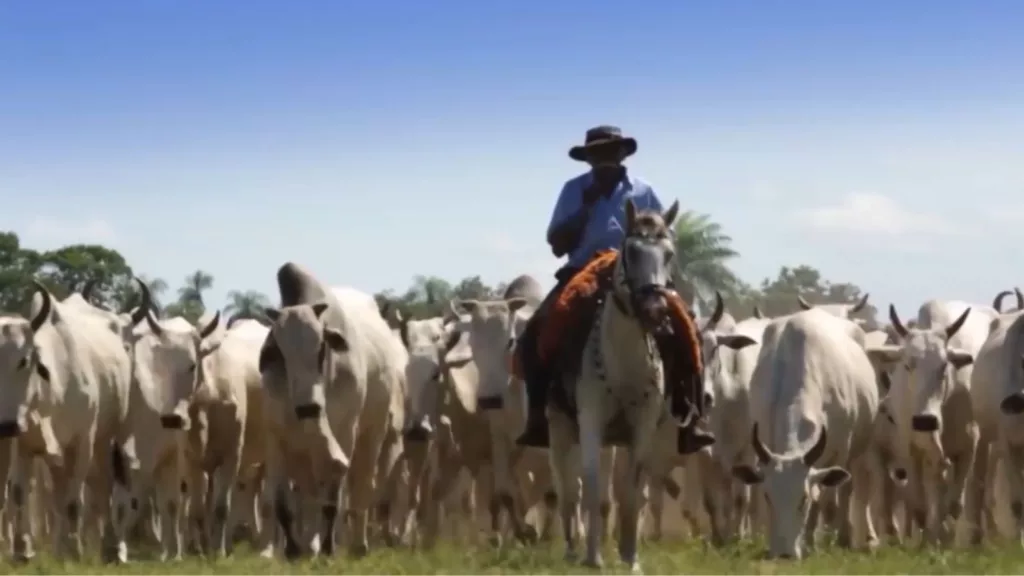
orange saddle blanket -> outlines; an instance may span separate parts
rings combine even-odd
[[[612,276],[619,254],[616,249],[599,253],[565,285],[542,321],[541,330],[537,340],[537,353],[541,362],[549,366],[563,354],[581,354],[594,317],[599,311],[603,296],[610,292],[612,284]],[[676,292],[671,292],[668,298],[672,315],[672,334],[665,338],[659,338],[659,348],[663,358],[670,365],[686,365],[691,372],[701,373],[703,369],[698,329],[684,301]],[[521,363],[518,350],[510,359],[510,372],[522,379]],[[675,381],[677,376],[669,374],[669,381]],[[667,366],[667,372],[676,372]]]

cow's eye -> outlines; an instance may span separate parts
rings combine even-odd
[[[23,357],[18,364],[16,369],[21,370],[25,369],[28,365],[28,357]]]

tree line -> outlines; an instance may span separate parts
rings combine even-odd
[[[207,310],[203,295],[214,286],[214,276],[200,269],[187,276],[173,294],[167,281],[135,272],[117,250],[96,244],[76,244],[43,253],[23,246],[14,232],[0,232],[0,311],[24,313],[31,295],[30,280],[37,278],[60,299],[91,284],[91,299],[93,303],[118,312],[128,311],[140,301],[139,289],[132,279],[135,275],[146,283],[153,295],[157,310],[163,315],[185,317],[194,323]],[[765,316],[777,316],[799,310],[797,295],[812,303],[854,303],[863,296],[862,289],[853,283],[829,281],[810,265],[782,266],[775,278],[765,278],[755,285],[742,281],[729,265],[740,254],[732,247],[732,240],[709,215],[688,211],[681,214],[676,223],[676,287],[687,302],[705,311],[710,310],[716,292],[722,294],[729,312],[739,320],[751,316],[756,306]],[[467,299],[502,298],[506,285],[489,286],[477,275],[453,283],[437,276],[417,275],[405,291],[385,290],[374,295],[379,303],[395,303],[406,317],[422,318],[445,314],[452,298]],[[271,299],[256,290],[231,290],[224,311],[227,316],[261,319],[264,308],[271,305]],[[857,314],[872,327],[878,326],[876,308],[869,303]],[[520,272],[511,270],[507,282]]]

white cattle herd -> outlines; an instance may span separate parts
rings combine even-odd
[[[1001,292],[991,305],[931,299],[920,306],[915,322],[904,323],[892,306],[886,331],[868,330],[854,316],[866,303],[815,306],[799,298],[800,311],[786,316],[733,321],[718,297],[715,313],[701,321],[705,412],[700,424],[716,441],[687,457],[676,454],[675,427],[651,423],[644,431],[654,454],[638,493],[626,450],[584,443],[583,453],[554,428],[572,424],[552,414],[553,449],[521,448],[514,443],[525,421],[525,384],[510,375],[507,354],[543,295],[535,280],[517,277],[504,299],[454,301],[443,317],[411,320],[352,287],[326,288],[298,264],[287,263],[278,270],[281,307],[267,310],[265,323],[206,314],[196,326],[181,318],[158,318],[144,283],[142,303],[129,314],[115,314],[74,293],[60,302],[37,282],[29,315],[0,317],[0,464],[8,480],[1,496],[3,539],[14,560],[28,561],[48,538],[54,555],[77,559],[88,545],[111,561],[125,562],[156,545],[163,561],[191,553],[230,555],[236,538],[245,538],[265,558],[329,554],[340,544],[360,556],[376,545],[430,547],[438,538],[476,523],[475,501],[487,506],[493,545],[509,535],[525,544],[550,536],[559,523],[570,555],[578,533],[589,527],[587,563],[600,563],[596,548],[616,513],[621,548],[629,548],[645,522],[658,539],[666,503],[677,498],[692,537],[718,545],[763,533],[769,556],[799,558],[813,551],[816,532],[835,529],[839,545],[871,549],[882,540],[962,547],[996,537],[1024,538],[1024,293]],[[585,515],[579,512],[581,483],[600,500],[583,499]],[[1018,310],[1000,310],[1006,295],[1016,295]],[[581,379],[579,387],[602,386],[603,379]],[[637,571],[635,549],[622,553]]]

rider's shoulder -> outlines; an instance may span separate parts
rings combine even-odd
[[[630,174],[628,178],[630,184],[634,195],[640,195],[653,193],[653,187],[648,181],[640,177]]]

